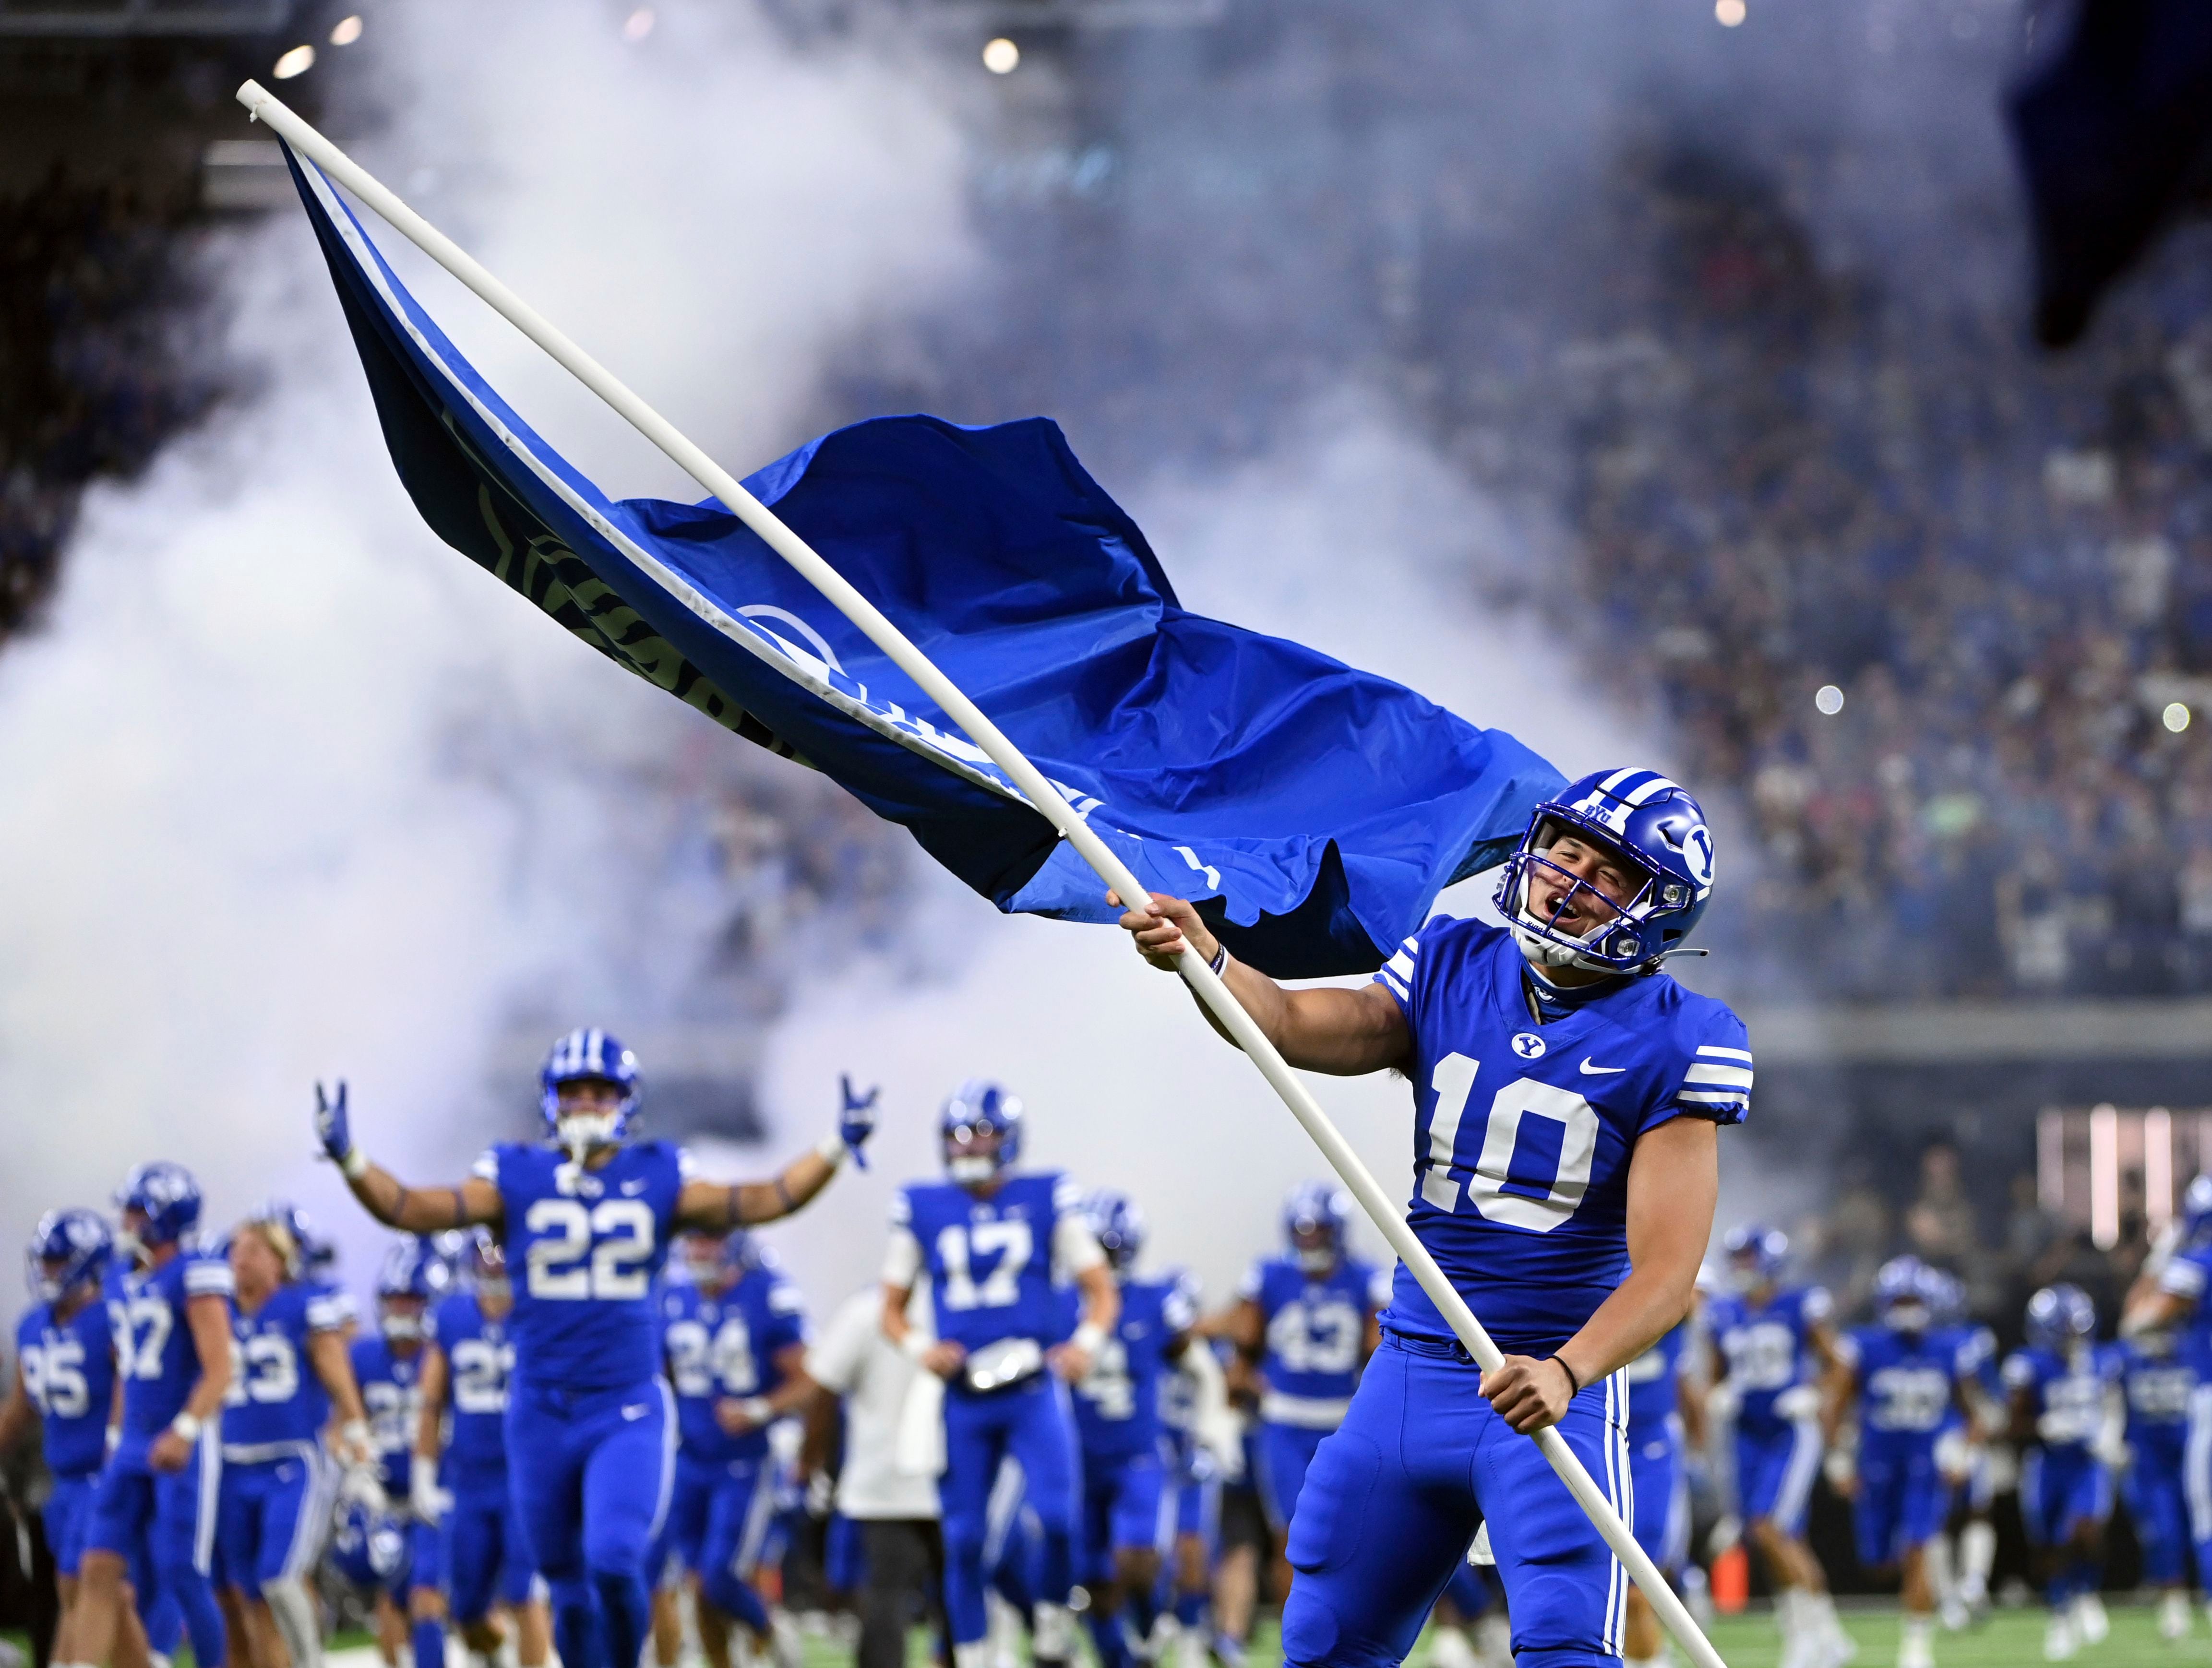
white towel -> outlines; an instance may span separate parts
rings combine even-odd
[[[943,1414],[946,1383],[929,1370],[916,1371],[902,1401],[896,1443],[896,1467],[902,1474],[934,1478],[945,1471],[947,1461]]]

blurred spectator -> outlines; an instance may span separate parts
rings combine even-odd
[[[1924,1260],[1964,1277],[1972,1273],[1978,1258],[1978,1239],[1975,1214],[1961,1187],[1959,1151],[1949,1142],[1931,1142],[1922,1153],[1918,1192],[1905,1216],[1905,1236],[1910,1249]]]

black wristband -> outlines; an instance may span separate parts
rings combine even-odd
[[[1563,1357],[1555,1355],[1548,1359],[1560,1366],[1569,1380],[1571,1394],[1578,1394],[1583,1386],[1574,1369]]]

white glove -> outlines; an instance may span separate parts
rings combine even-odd
[[[415,1516],[425,1525],[434,1525],[440,1522],[451,1505],[451,1496],[439,1486],[437,1479],[437,1460],[418,1453],[411,1456],[410,1475],[410,1506]]]

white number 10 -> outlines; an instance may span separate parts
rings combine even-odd
[[[1503,1087],[1492,1099],[1480,1149],[1468,1179],[1468,1200],[1489,1221],[1541,1233],[1549,1231],[1572,1216],[1586,1193],[1595,1161],[1598,1117],[1586,1099],[1567,1089],[1522,1077]],[[1459,1183],[1451,1175],[1461,1125],[1480,1063],[1455,1052],[1437,1061],[1431,1083],[1437,1096],[1420,1189],[1422,1199],[1442,1211],[1456,1208]],[[1516,1189],[1534,1182],[1534,1177],[1520,1177],[1516,1192],[1505,1192],[1524,1119],[1532,1114],[1561,1125],[1558,1165],[1540,1199]]]

